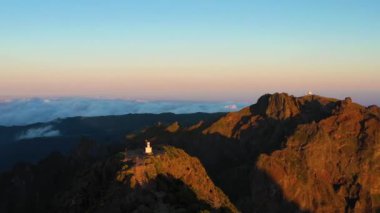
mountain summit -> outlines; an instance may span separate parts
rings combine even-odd
[[[231,112],[216,122],[203,132],[206,134],[218,134],[230,138],[240,138],[244,132],[256,133],[258,132],[252,130],[267,124],[272,125],[281,123],[291,125],[280,127],[287,129],[301,123],[305,123],[313,121],[317,121],[329,115],[333,107],[337,102],[337,100],[313,95],[309,95],[297,98],[284,93],[276,93],[274,94],[266,94],[259,98],[256,104],[246,107],[237,112]]]

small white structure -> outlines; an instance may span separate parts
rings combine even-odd
[[[146,140],[145,154],[152,154],[152,147],[150,146],[150,142]]]
[[[307,93],[307,95],[313,95],[312,91],[309,90]]]

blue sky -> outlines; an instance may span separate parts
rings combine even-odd
[[[374,99],[380,95],[380,61],[380,1],[327,0],[313,1],[132,1],[82,1],[76,0],[52,1],[4,1],[0,0],[0,72],[3,76],[0,80],[0,96],[98,96],[155,99],[215,100],[246,100],[266,92],[283,91],[298,95],[309,89],[328,96],[346,96],[353,94],[360,98]]]

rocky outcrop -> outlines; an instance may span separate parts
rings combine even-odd
[[[261,97],[259,99],[256,105],[252,106],[253,110],[257,114],[259,114],[266,117],[271,118],[278,120],[284,120],[293,117],[297,116],[300,112],[300,105],[297,100],[294,96],[289,96],[288,94],[284,93],[276,93],[272,95],[268,94]]]
[[[132,161],[133,165],[130,167],[125,165],[122,170],[118,172],[117,180],[130,187],[132,189],[141,189],[158,192],[157,193],[161,192],[161,198],[157,196],[157,202],[161,202],[159,205],[172,209],[181,202],[169,204],[165,203],[165,196],[172,196],[174,195],[169,195],[170,191],[155,181],[158,179],[163,178],[170,182],[170,179],[175,180],[180,183],[194,194],[197,200],[206,204],[204,208],[210,210],[223,210],[233,212],[237,212],[237,210],[222,191],[214,185],[213,181],[208,177],[207,173],[200,162],[197,158],[191,157],[182,150],[169,146],[165,146],[162,151],[158,151],[158,154],[140,159]],[[168,183],[166,187],[170,187],[170,183]],[[198,211],[203,209],[192,209]],[[186,198],[177,198],[181,200]],[[190,200],[184,202],[190,202]]]
[[[298,98],[289,95],[285,93],[276,93],[272,95],[268,94],[260,97],[257,103],[251,106],[245,108],[237,112],[231,112],[217,121],[208,128],[203,131],[204,134],[217,134],[225,137],[246,140],[253,140],[258,133],[260,138],[265,135],[282,130],[291,131],[297,125],[301,123],[306,123],[322,119],[330,115],[332,107],[334,106],[337,100],[313,95],[310,95]]]
[[[201,211],[226,212],[237,212],[236,207],[230,202],[228,198],[220,189],[215,186],[198,159],[191,157],[181,150],[173,147],[166,146],[159,150],[155,149],[155,154],[150,156],[143,155],[141,151],[136,154],[136,150],[128,152],[130,156],[129,160],[121,164],[118,171],[112,174],[103,172],[115,167],[111,165],[119,165],[119,163],[109,160],[97,164],[76,181],[76,184],[63,194],[57,201],[60,205],[57,209],[62,212],[136,212],[197,212]]]

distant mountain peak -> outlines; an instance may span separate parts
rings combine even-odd
[[[207,129],[202,132],[205,134],[219,134],[229,138],[233,137],[237,138],[241,136],[241,132],[254,128],[260,121],[264,120],[268,121],[271,120],[279,122],[293,120],[298,123],[315,120],[319,120],[330,114],[335,105],[338,100],[330,98],[327,98],[315,95],[308,95],[300,97],[296,97],[285,93],[276,93],[272,94],[266,94],[260,97],[256,103],[237,112],[232,112],[221,118]]]
[[[286,93],[276,93],[272,94],[267,94],[259,98],[257,104],[253,105],[252,109],[257,110],[257,113],[274,119],[283,120],[298,115],[300,112],[299,103],[298,105],[297,99],[293,96],[291,96]]]

